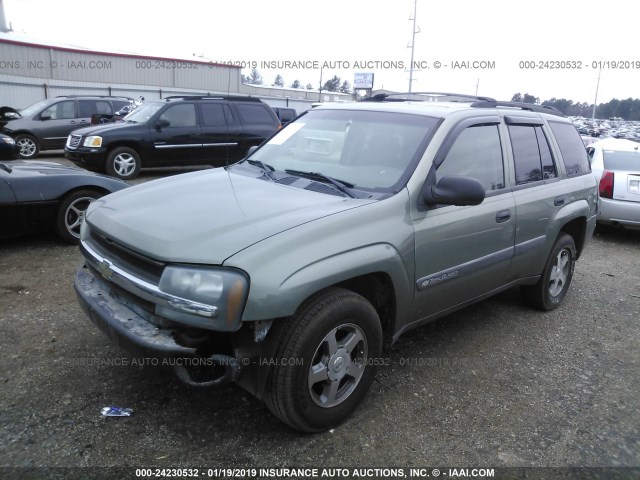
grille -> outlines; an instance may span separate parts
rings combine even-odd
[[[164,269],[165,263],[154,260],[127,248],[102,235],[94,230],[90,230],[89,236],[86,240],[90,247],[94,249],[100,254],[111,261],[119,267],[133,275],[150,283],[157,285]]]
[[[80,143],[82,136],[80,135],[70,135],[67,143],[67,147],[71,149],[77,149]]]

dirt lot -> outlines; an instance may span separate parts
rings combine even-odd
[[[329,433],[300,436],[283,425],[259,402],[234,385],[215,390],[186,387],[163,367],[129,365],[128,358],[88,321],[75,300],[72,283],[81,258],[77,248],[59,243],[54,236],[45,235],[0,242],[0,346],[3,352],[0,370],[0,478],[87,478],[94,470],[75,467],[120,467],[124,470],[100,470],[116,478],[135,477],[135,467],[242,468],[295,467],[514,467],[640,467],[640,232],[600,230],[578,263],[571,290],[562,308],[546,314],[524,307],[515,289],[410,333],[385,353],[390,365],[381,367],[371,391],[352,419]],[[600,478],[640,478],[640,468],[588,471]],[[101,417],[100,408],[109,405],[133,408],[135,414],[128,418]],[[553,471],[537,470],[524,478],[544,478]],[[69,470],[46,470],[41,467],[74,467]]]

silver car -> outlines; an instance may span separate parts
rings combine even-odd
[[[623,139],[608,138],[590,145],[587,149],[593,173],[599,183],[600,205],[596,222],[610,225],[640,228],[640,143]]]

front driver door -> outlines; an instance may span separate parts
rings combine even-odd
[[[510,189],[505,188],[505,164],[498,116],[463,121],[452,132],[434,161],[436,181],[448,175],[463,175],[478,179],[486,187],[486,199],[478,206],[439,206],[428,208],[422,217],[414,220],[416,261],[416,303],[418,314],[416,321],[437,314],[496,289],[505,282],[513,254],[515,229],[515,203]]]
[[[153,159],[145,164],[158,164],[171,163],[176,166],[187,165],[192,165],[199,162],[203,155],[202,146],[201,130],[197,120],[196,107],[194,103],[182,103],[168,106],[150,126],[150,137],[154,152]]]

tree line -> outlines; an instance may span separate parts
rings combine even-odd
[[[352,93],[352,88],[350,83],[346,80],[342,81],[340,77],[334,75],[331,79],[326,81],[322,86],[322,91],[346,93],[347,94]],[[264,84],[262,76],[256,68],[252,68],[248,76],[242,74],[241,79],[242,83],[254,85],[262,85]],[[278,74],[271,85],[278,87],[285,87],[285,82],[282,76]],[[294,80],[288,87],[296,89],[302,88],[302,83],[298,80]],[[308,90],[312,90],[315,88],[309,83],[304,87]]]
[[[510,101],[538,104],[554,107],[567,116],[580,116],[588,118],[592,117],[594,104],[585,102],[575,102],[564,98],[558,99],[554,97],[548,100],[540,102],[540,98],[529,94],[515,93]],[[621,100],[615,98],[606,103],[601,103],[597,105],[595,113],[595,118],[606,119],[616,117],[620,117],[628,121],[640,121],[640,99],[635,99],[629,98]]]

